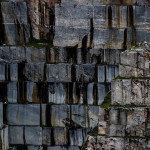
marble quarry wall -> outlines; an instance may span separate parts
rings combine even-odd
[[[120,53],[136,44],[142,43],[145,41],[150,42],[150,4],[149,0],[47,0],[0,0],[0,150],[76,150],[85,149],[85,144],[88,149],[114,149],[118,150],[135,148],[140,150],[149,148],[149,141],[145,137],[149,136],[149,107],[149,80],[150,75],[148,66],[150,58],[149,52],[129,53]],[[141,104],[142,108],[124,108],[120,110],[116,107],[111,109],[101,108],[105,97],[110,90],[112,91],[112,105],[129,105],[133,103],[137,106]],[[141,78],[141,80],[130,80],[130,77]],[[119,75],[121,79],[117,80],[112,80]],[[40,41],[32,44],[32,40]],[[52,45],[48,46],[45,41]],[[111,80],[113,88],[111,90]],[[96,133],[96,137],[91,135]],[[121,138],[130,136],[130,138]],[[148,80],[144,80],[145,76]]]
[[[150,93],[149,89],[150,87],[149,83],[150,79],[150,75],[144,74],[142,75],[137,73],[137,70],[131,71],[129,70],[124,72],[123,77],[121,73],[125,70],[121,66],[140,69],[144,72],[150,72],[150,56],[149,58],[150,53],[145,50],[141,49],[136,49],[133,51],[126,51],[121,54],[121,59],[122,65],[119,66],[119,76],[113,80],[111,86],[111,90],[110,105],[104,108],[104,107],[100,108],[99,114],[98,133],[94,136],[89,134],[87,145],[87,150],[96,149],[106,149],[111,150],[109,149],[122,150],[146,150],[150,149],[150,122],[149,118],[150,104],[149,105],[150,97]],[[131,72],[134,74],[131,77]],[[138,57],[132,57],[136,55]],[[129,59],[130,56],[133,59]]]

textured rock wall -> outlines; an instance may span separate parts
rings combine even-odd
[[[132,138],[124,139],[118,137],[113,139],[108,136],[139,136],[143,138],[149,134],[149,119],[145,119],[144,117],[148,118],[149,108],[127,109],[115,109],[105,110],[100,107],[104,100],[105,95],[111,90],[111,80],[120,74],[122,78],[128,72],[128,76],[141,77],[149,77],[149,68],[147,68],[150,56],[143,52],[130,56],[121,55],[121,64],[119,68],[120,58],[119,54],[127,48],[137,43],[149,40],[149,21],[149,0],[127,0],[93,0],[60,0],[27,0],[9,0],[9,2],[0,2],[0,45],[0,84],[0,145],[2,150],[8,149],[8,146],[15,150],[79,150],[85,144],[88,134],[95,133],[98,127],[100,135],[96,138],[89,139],[88,147],[92,149],[122,149],[127,148],[123,145],[128,145],[128,149],[137,148],[137,142],[141,143],[139,149],[149,148],[147,139],[141,140]],[[112,95],[113,105],[125,105],[130,103],[130,97],[134,97],[134,104],[148,105],[149,91],[148,87],[149,83],[148,79],[137,81],[137,85],[133,80],[120,80],[113,83]],[[54,47],[34,45],[30,45],[29,40],[37,39],[53,41]],[[131,84],[135,87],[131,94],[128,92]],[[117,89],[124,91],[122,96],[120,92],[116,93]],[[102,137],[101,139],[101,134],[107,134],[108,138]],[[123,59],[129,57],[129,61]],[[136,87],[140,84],[140,88]],[[142,93],[143,95],[136,95]]]

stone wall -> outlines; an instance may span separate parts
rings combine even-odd
[[[126,144],[131,149],[140,142],[139,148],[143,149],[149,148],[149,140],[142,138],[149,135],[149,122],[148,117],[149,111],[148,107],[126,109],[112,108],[108,110],[99,107],[103,102],[106,95],[111,89],[111,81],[120,74],[121,79],[112,82],[112,105],[126,105],[131,104],[131,97],[134,98],[134,104],[143,106],[148,105],[149,94],[149,80],[133,80],[126,79],[132,77],[149,77],[149,68],[147,68],[149,60],[149,53],[140,52],[137,54],[131,52],[129,56],[125,53],[121,54],[121,65],[120,62],[120,53],[131,46],[144,41],[149,41],[150,31],[149,9],[150,4],[148,0],[83,0],[12,0],[0,2],[0,92],[0,145],[0,149],[5,150],[9,147],[14,150],[78,150],[82,148],[86,142],[88,135],[99,131],[99,136],[88,139],[88,147],[92,149],[112,149],[124,149]],[[53,42],[53,46],[45,46],[44,39]],[[39,43],[32,45],[31,41],[39,38]],[[133,136],[123,140],[122,136]],[[139,136],[141,139],[134,139],[134,136]],[[105,133],[107,137],[100,135]],[[114,138],[108,136],[120,136]],[[131,94],[130,89],[134,86]]]

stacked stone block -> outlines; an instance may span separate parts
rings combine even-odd
[[[84,0],[80,1],[74,0],[75,1],[62,0],[61,5],[57,4],[55,10],[56,8],[56,22],[55,27],[54,46],[75,46],[82,47],[83,41],[87,47],[98,48],[124,48],[131,47],[131,45],[140,43],[141,41],[142,43],[146,40],[150,40],[147,38],[150,34],[149,29],[149,16],[150,8],[148,7],[150,3],[147,1],[140,1],[142,0],[136,1],[126,0],[122,1],[118,0],[112,1],[113,0],[105,1],[104,0],[100,1]],[[63,34],[63,39],[62,37]]]
[[[100,134],[96,137],[89,136],[88,141],[88,149],[116,149],[121,150],[136,149],[140,150],[141,149],[149,149],[150,145],[149,144],[150,140],[149,139],[150,134],[149,129],[150,129],[149,124],[150,126],[149,119],[149,113],[150,109],[149,104],[150,99],[149,94],[149,80],[150,76],[144,72],[149,72],[150,68],[150,64],[149,55],[150,53],[145,50],[141,49],[135,49],[134,52],[129,50],[124,52],[120,54],[121,58],[121,64],[119,67],[119,76],[112,81],[111,90],[111,103],[110,107],[105,109],[100,107],[99,113],[99,117],[98,134]],[[135,69],[141,69],[144,73],[143,75],[135,73]],[[131,75],[131,69],[134,73],[132,73]],[[130,70],[127,68],[130,67]]]
[[[94,131],[92,129],[98,127],[98,122],[99,106],[103,101],[106,94],[110,89],[110,81],[118,75],[119,53],[123,51],[122,49],[92,49],[87,52],[85,57],[82,49],[77,48],[49,47],[40,48],[23,46],[1,46],[0,49],[0,90],[2,91],[0,94],[1,100],[4,105],[4,123],[8,125],[8,130],[9,146],[16,150],[21,149],[54,149],[63,149],[76,150],[81,149],[87,139],[87,134]]]

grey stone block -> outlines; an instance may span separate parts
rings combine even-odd
[[[36,104],[8,104],[7,107],[6,115],[7,117],[7,123],[10,125],[40,125],[40,105]]]
[[[113,30],[100,28],[99,29],[95,28],[94,30],[94,34],[93,41],[94,48],[124,48],[124,34],[125,30],[123,29],[115,30],[117,29],[111,29]]]
[[[4,126],[3,125],[3,104],[4,103],[0,102],[0,127]]]
[[[72,120],[74,124],[73,125],[77,127],[88,127],[88,116],[86,115],[88,115],[87,111],[87,107],[82,105],[72,105],[71,108],[71,120]]]
[[[0,64],[0,71],[1,69],[0,74],[0,79],[1,81],[5,81],[6,79],[5,74],[6,76],[5,71],[6,73],[5,64]]]
[[[17,103],[18,95],[18,86],[17,82],[9,82],[7,85],[7,101],[10,103]]]
[[[46,62],[46,48],[42,48],[30,47],[25,47],[26,51],[26,61],[29,62]]]
[[[4,44],[5,43],[9,45],[23,44],[29,41],[30,33],[30,28],[28,23],[27,10],[27,6],[25,2],[10,2],[6,3],[1,3],[1,9],[3,20],[5,36]],[[18,22],[19,26],[17,24]],[[25,19],[22,19],[23,18]]]
[[[61,5],[63,6],[56,5],[55,9],[56,13],[56,24],[54,25],[59,26],[71,27],[88,28],[90,27],[90,20],[93,16],[92,11],[93,13],[93,8],[92,6],[82,5],[77,5],[75,8],[73,5],[67,6],[69,5]]]
[[[9,65],[10,69],[10,80],[13,81],[18,81],[18,72],[19,74],[18,69],[18,64],[11,64]]]
[[[31,81],[43,81],[44,79],[44,63],[27,63],[26,62],[24,71],[24,75],[26,79],[26,80]]]
[[[149,19],[150,12],[150,8],[147,6],[136,6],[135,9],[135,15],[134,13],[135,17],[135,28],[142,29],[149,29],[150,25],[149,27],[150,21],[150,17]]]
[[[68,132],[66,128],[54,128],[53,130],[54,136],[53,134],[54,137],[55,145],[63,145],[61,146],[66,145],[68,144],[68,133],[66,132]]]
[[[27,146],[27,149],[30,150],[43,150],[43,147],[39,146]]]
[[[69,51],[68,53],[67,48],[63,47],[51,47],[53,48],[49,48],[48,51],[48,55],[47,59],[48,63],[68,63],[68,59],[72,59],[67,57],[69,56],[68,55]]]
[[[65,64],[62,63],[58,64],[47,64],[46,67],[46,80],[49,82],[71,82],[71,69],[72,65],[70,64]]]
[[[22,144],[23,146],[24,142],[23,136],[24,128],[23,126],[22,126],[9,126],[9,144],[15,145],[16,144]]]
[[[88,121],[89,119],[88,123],[88,127],[90,128],[94,128],[98,126],[98,115],[96,114],[99,114],[99,106],[89,106],[88,109]]]
[[[116,104],[122,105],[123,104],[122,97],[122,80],[113,80],[111,83],[111,104],[114,105],[118,105]]]
[[[68,88],[67,84],[63,83],[65,84],[61,83],[53,83],[55,84],[51,83],[49,84],[48,85],[48,102],[56,104],[63,104],[68,103],[68,100],[67,95],[68,97],[67,92],[67,86]]]
[[[68,150],[80,150],[78,146],[70,146],[69,145]]]
[[[77,65],[75,66],[76,72],[76,81],[79,82],[90,82],[94,80],[95,78],[95,64],[85,64],[81,65]]]
[[[148,38],[146,38],[150,36],[150,31],[149,30],[145,30],[144,28],[144,30],[140,29],[136,29],[136,44],[140,43],[144,43],[144,41],[148,41],[146,42],[150,43],[150,39]],[[142,35],[142,36],[141,37],[141,35]]]
[[[42,132],[42,144],[45,145],[49,145],[50,147],[51,143],[51,128],[47,127],[43,127]]]
[[[100,105],[103,103],[105,97],[111,89],[111,88],[110,84],[99,83],[97,86],[98,86],[98,100],[97,104]]]
[[[42,98],[40,98],[40,93],[39,95],[40,91],[42,91],[41,89],[39,92],[38,85],[39,84],[32,82],[26,82],[26,100],[31,103],[40,103],[42,100]]]
[[[25,130],[25,141],[27,145],[42,145],[42,128],[40,127],[27,127],[26,125]]]
[[[67,148],[62,146],[54,146],[50,147],[47,147],[47,150],[67,150]]]
[[[63,47],[68,46],[73,47],[77,45],[81,48],[82,44],[82,41],[84,37],[88,36],[90,32],[90,28],[86,29],[88,28],[78,28],[68,27],[70,28],[66,27],[60,26],[55,26],[55,33],[54,42],[54,46],[58,46]],[[87,41],[87,45],[90,45],[90,41]],[[88,39],[90,39],[89,36]],[[63,34],[63,39],[62,37]]]
[[[51,125],[54,126],[65,127],[67,125],[67,122],[64,122],[70,120],[70,107],[67,105],[51,105],[51,113],[52,111],[51,116]],[[68,122],[69,125],[71,123],[69,122]]]
[[[84,141],[83,136],[83,129],[81,128],[76,128],[78,129],[73,129],[69,130],[69,135],[70,145],[75,146],[82,146],[84,142],[83,139]]]
[[[8,150],[9,149],[9,145],[8,134],[8,126],[7,125],[3,126],[3,127],[0,131],[0,138],[1,140],[0,149],[4,150]]]

